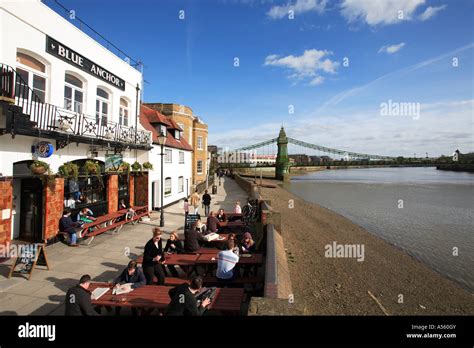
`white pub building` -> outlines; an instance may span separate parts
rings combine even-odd
[[[130,205],[148,205],[150,209],[154,207],[150,196],[157,193],[151,186],[159,179],[149,180],[149,176],[155,177],[160,171],[159,163],[153,159],[153,171],[130,176],[124,162],[129,164],[149,162],[154,140],[153,129],[144,129],[139,116],[141,101],[142,73],[125,60],[111,52],[39,0],[26,0],[20,1],[0,0],[0,244],[5,244],[14,238],[34,242],[50,242],[56,240],[59,219],[66,204],[73,208],[73,215],[86,206],[97,216],[116,211],[122,198]],[[164,204],[180,198],[187,192],[185,186],[192,169],[185,169],[179,153],[176,157],[176,165],[180,164],[185,174],[181,175],[177,169],[173,171],[174,181],[170,183],[173,194],[166,195]],[[179,142],[169,141],[175,151],[185,151],[185,160],[192,150]],[[178,138],[173,124],[165,124],[167,132]],[[76,176],[72,168],[78,169]]]

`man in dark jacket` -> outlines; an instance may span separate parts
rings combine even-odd
[[[83,315],[88,316],[95,316],[99,314],[93,309],[91,302],[91,294],[88,289],[90,284],[91,277],[88,275],[83,275],[80,279],[78,284],[68,290],[66,294],[65,305],[65,315],[69,316],[79,316]]]
[[[202,197],[202,203],[204,207],[205,215],[206,217],[209,213],[211,201],[211,197],[208,193],[208,190],[205,190],[205,192],[203,196]]]
[[[153,284],[153,279],[155,275],[158,280],[158,285],[164,285],[165,274],[164,265],[165,261],[162,248],[161,237],[161,230],[157,227],[153,229],[153,237],[146,244],[144,250],[143,262],[142,266],[146,279],[146,284],[149,285]]]
[[[129,263],[126,269],[124,269],[120,276],[115,279],[115,283],[116,285],[120,284],[124,284],[131,283],[131,288],[133,289],[138,288],[146,284],[146,279],[143,272],[141,268],[137,267],[137,262],[133,260],[129,262]]]
[[[196,223],[194,223],[191,229],[185,230],[184,235],[185,239],[184,242],[184,246],[185,252],[189,253],[193,253],[199,250],[200,248],[200,241],[203,242],[205,241],[201,233],[197,232],[196,227]]]
[[[192,280],[190,284],[184,283],[170,290],[169,294],[171,301],[168,305],[165,311],[165,315],[176,316],[199,316],[204,313],[211,301],[209,298],[205,298],[199,307],[195,296],[202,287],[202,278],[199,276],[195,276]]]
[[[61,232],[67,232],[70,236],[70,246],[72,247],[76,247],[79,245],[76,243],[77,239],[77,232],[76,228],[80,227],[77,223],[73,222],[72,218],[71,217],[71,209],[67,208],[63,211],[63,215],[59,222],[59,227]]]

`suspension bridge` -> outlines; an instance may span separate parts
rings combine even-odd
[[[335,161],[344,161],[348,162],[353,161],[366,164],[370,161],[394,161],[396,157],[354,152],[327,147],[298,140],[287,136],[282,126],[278,137],[254,144],[235,149],[226,153],[222,162],[232,163],[232,167],[276,167],[276,179],[282,179],[284,175],[288,173],[290,166],[315,165],[320,165]]]

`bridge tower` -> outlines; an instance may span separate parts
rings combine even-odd
[[[289,142],[284,129],[282,125],[277,141],[278,151],[276,161],[276,167],[275,171],[277,180],[284,180],[286,175],[289,174],[289,163],[288,150],[287,146]]]

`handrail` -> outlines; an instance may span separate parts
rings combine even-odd
[[[75,135],[89,137],[93,137],[106,140],[145,145],[151,143],[151,132],[136,129],[132,127],[126,127],[114,122],[104,122],[101,117],[87,115],[62,108],[42,101],[23,79],[14,68],[6,64],[0,63],[0,96],[14,100],[16,106],[20,107],[23,113],[29,116],[31,121],[35,122],[38,130],[62,132]]]

